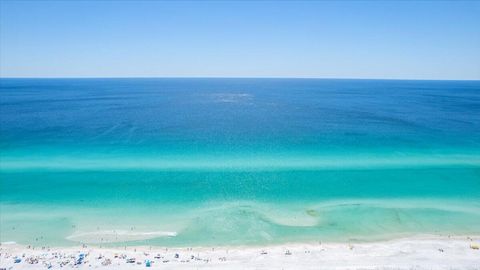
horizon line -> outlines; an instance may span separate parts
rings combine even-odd
[[[375,80],[408,81],[480,81],[480,77],[479,79],[432,79],[424,78],[426,79],[400,78],[367,78],[345,77],[298,77],[282,76],[284,77],[276,76],[261,76],[257,77],[253,76],[76,76],[78,77],[72,76],[58,77],[52,76],[44,77],[22,76],[4,77],[0,76],[0,79],[299,79],[322,80]]]

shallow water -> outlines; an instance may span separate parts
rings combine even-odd
[[[262,244],[303,241],[367,241],[421,233],[464,234],[480,234],[480,82],[464,81],[307,80],[301,79],[1,79],[0,237],[2,242],[10,241],[38,245],[77,245],[81,243],[108,245],[166,245],[170,246]]]

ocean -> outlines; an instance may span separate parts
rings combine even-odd
[[[464,235],[480,233],[480,81],[423,81],[387,80],[183,78],[99,79],[0,79],[0,241],[37,246],[72,246],[84,244],[106,246],[210,246],[265,245],[296,242],[364,242],[423,234]]]

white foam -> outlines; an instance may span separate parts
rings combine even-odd
[[[14,241],[8,241],[4,242],[1,242],[0,245],[14,245],[17,243]]]
[[[176,232],[161,231],[141,232],[137,231],[119,230],[101,230],[103,231],[86,232],[82,232],[76,233],[66,237],[66,239],[73,241],[88,243],[107,243],[120,242],[131,241],[144,240],[151,239],[159,237],[173,237],[178,236]]]

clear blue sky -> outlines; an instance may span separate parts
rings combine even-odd
[[[0,76],[5,77],[198,77],[291,77],[445,79],[480,79],[480,2],[439,1],[347,2],[204,2],[106,1],[0,1]]]

